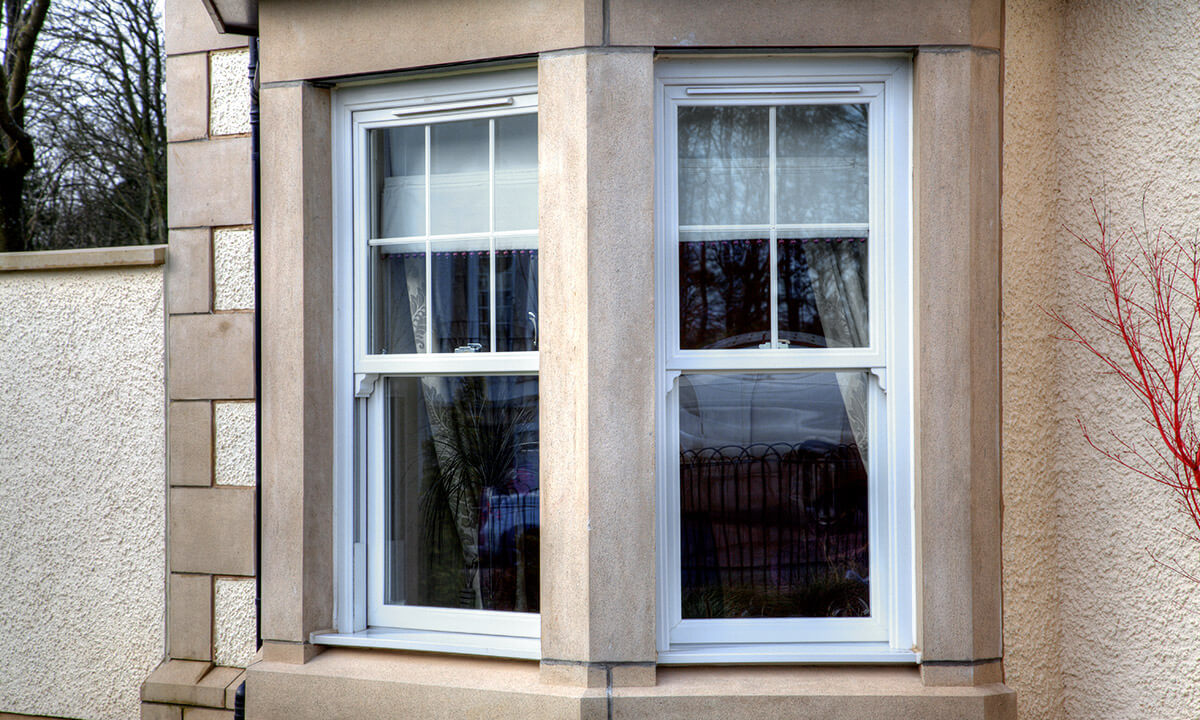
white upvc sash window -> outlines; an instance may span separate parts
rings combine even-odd
[[[335,109],[335,170],[339,321],[337,359],[339,421],[336,461],[343,480],[338,487],[338,632],[322,634],[316,642],[480,653],[530,658],[539,656],[539,536],[537,103],[535,71],[530,68],[340,89]]]
[[[910,60],[898,57],[660,60],[657,66],[659,388],[659,662],[912,662],[914,597],[911,361]]]

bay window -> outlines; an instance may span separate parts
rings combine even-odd
[[[656,135],[657,401],[658,662],[914,662],[913,526],[910,60],[885,55],[861,57],[661,58],[656,64],[656,117],[628,120],[654,123]],[[338,466],[347,479],[338,490],[338,632],[320,635],[319,642],[540,658],[539,509],[537,104],[535,71],[511,69],[338,90],[335,146],[341,292]]]
[[[913,594],[910,358],[909,61],[890,57],[810,59],[661,60],[657,67],[659,357],[659,662],[912,661]]]

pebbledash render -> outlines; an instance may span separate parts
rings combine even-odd
[[[1016,695],[1005,685],[1001,639],[999,327],[1001,80],[1004,8],[1001,0],[838,2],[632,0],[364,2],[167,0],[171,229],[168,268],[168,653],[142,687],[143,718],[229,717],[241,685],[247,718],[407,717],[672,718],[1016,718]],[[242,82],[250,52],[257,45],[260,122],[259,359],[255,365],[254,297],[243,281],[253,249],[251,136]],[[261,421],[259,476],[254,477],[255,421]]]

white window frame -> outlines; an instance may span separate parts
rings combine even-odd
[[[533,659],[540,658],[540,614],[532,613],[389,605],[383,604],[383,433],[359,430],[381,425],[385,412],[384,377],[539,374],[538,352],[435,353],[430,342],[421,354],[370,354],[367,349],[369,247],[397,239],[369,239],[374,198],[370,189],[371,159],[367,132],[372,129],[537,113],[537,68],[510,66],[448,76],[370,82],[339,87],[334,93],[332,110],[334,278],[335,491],[334,496],[335,629],[311,634],[316,644],[422,650]],[[493,250],[499,234],[490,226],[486,237]],[[495,296],[494,255],[491,294]],[[455,239],[438,237],[433,240],[444,244]],[[422,242],[429,250],[428,227]],[[496,328],[493,302],[491,328]]]
[[[915,611],[914,496],[912,365],[911,60],[908,56],[882,55],[847,57],[809,55],[748,58],[660,58],[656,65],[656,206],[658,429],[658,638],[660,664],[807,662],[919,662],[914,646]],[[868,507],[871,574],[869,618],[681,619],[678,379],[683,373],[869,371],[872,375]],[[743,105],[773,106],[818,103],[868,103],[870,208],[869,229],[870,344],[867,348],[679,350],[677,159],[677,108],[684,106]]]

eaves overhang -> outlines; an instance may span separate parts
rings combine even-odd
[[[212,18],[217,30],[221,33],[254,36],[258,36],[258,0],[200,0],[204,5]]]

